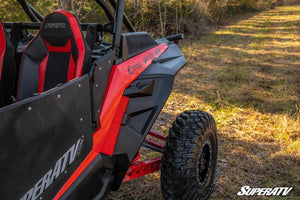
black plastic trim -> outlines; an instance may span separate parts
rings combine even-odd
[[[121,36],[120,54],[120,58],[124,61],[154,47],[157,46],[157,42],[146,32],[134,32],[130,33],[123,33]]]
[[[94,129],[99,128],[100,124],[99,118],[104,98],[110,74],[112,68],[113,62],[115,59],[115,51],[112,50],[105,55],[94,62],[93,66],[90,71],[91,80],[92,84],[91,88],[92,110],[92,118],[94,125],[95,123]]]
[[[76,180],[61,197],[60,200],[70,199],[75,200],[88,200],[93,199],[97,196],[101,196],[105,194],[110,190],[109,188],[114,177],[113,174],[114,167],[116,163],[116,159],[110,156],[103,154],[99,154],[92,162],[80,175]]]
[[[114,156],[127,155],[130,162],[131,162],[142,145],[147,135],[168,98],[171,92],[174,78],[178,71],[183,67],[186,62],[177,45],[164,40],[170,47],[152,64],[125,90],[124,95],[129,96],[130,98],[125,113],[123,117],[119,134],[113,154]],[[147,83],[140,85],[145,85],[146,88],[153,86],[151,93],[143,94],[140,89],[137,88],[138,83]],[[114,181],[114,186],[119,186],[120,182],[123,178],[125,174],[119,174],[122,175],[119,179]],[[113,188],[117,190],[117,187]]]

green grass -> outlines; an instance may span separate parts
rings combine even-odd
[[[229,25],[221,28],[197,40],[187,39],[180,44],[187,61],[187,65],[176,78],[173,92],[153,128],[166,134],[172,122],[179,113],[191,109],[197,109],[206,111],[212,114],[216,121],[219,133],[219,155],[216,182],[217,186],[210,199],[239,199],[236,194],[242,186],[247,185],[255,187],[293,187],[291,195],[283,199],[300,199],[300,82],[300,6],[282,7],[259,13],[253,16],[246,16],[242,19],[232,19]],[[108,199],[162,199],[160,188],[159,172],[122,185],[120,191],[111,193]],[[282,199],[276,197],[259,197],[263,199]],[[147,155],[148,151],[143,151]]]

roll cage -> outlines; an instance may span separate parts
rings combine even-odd
[[[92,25],[96,26],[97,30],[98,31],[112,34],[113,36],[112,49],[119,49],[120,45],[122,30],[122,24],[123,22],[128,32],[137,32],[133,26],[124,12],[124,8],[125,0],[95,0],[98,5],[103,9],[106,15],[110,22],[106,24],[94,23],[81,23],[82,30],[86,30],[88,26],[92,24]],[[41,13],[36,10],[32,5],[25,0],[17,0],[20,5],[32,22],[26,22],[21,24],[21,27],[25,29],[39,29],[42,21],[43,21],[44,17]],[[10,28],[13,26],[13,23],[4,23],[5,27]],[[120,51],[115,51],[118,52]]]

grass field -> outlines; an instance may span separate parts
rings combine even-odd
[[[230,20],[229,25],[220,28],[204,36],[199,40],[187,39],[180,44],[187,61],[186,67],[180,72],[176,78],[173,92],[153,128],[167,135],[171,123],[179,113],[185,110],[198,109],[211,113],[214,117],[217,123],[219,138],[219,153],[216,183],[216,188],[210,199],[246,199],[237,197],[236,194],[242,186],[247,185],[254,187],[271,187],[288,186],[293,188],[290,196],[281,199],[300,199],[300,61],[300,6],[280,7],[275,9],[259,13],[246,14]],[[158,172],[122,185],[118,192],[112,192],[107,199],[162,199],[160,188],[160,176]],[[268,197],[267,199],[280,199],[273,197]]]

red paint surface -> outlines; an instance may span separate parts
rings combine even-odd
[[[160,133],[150,130],[148,134],[149,135],[162,140],[165,141],[166,141],[167,137],[164,135],[163,135]]]
[[[139,160],[141,156],[140,151],[138,151],[138,155],[133,159],[132,163],[134,163],[138,161]]]
[[[38,91],[40,93],[42,93],[44,88],[45,75],[46,71],[47,65],[49,54],[49,52],[41,63],[40,62],[39,69],[39,76]]]
[[[154,141],[147,138],[146,138],[144,142],[144,143],[156,148],[163,150],[164,147],[165,146],[159,143]]]
[[[43,39],[43,41],[46,45],[49,52],[60,52],[71,53],[71,39],[69,39],[66,45],[62,47],[56,46],[52,46]]]
[[[162,157],[158,157],[153,159],[147,160],[143,162],[138,162],[129,167],[129,168],[122,182],[124,182],[123,183],[134,179],[160,170],[160,168]]]
[[[0,23],[0,81],[1,83],[2,71],[4,59],[6,48],[6,44],[4,30],[1,20]]]
[[[70,58],[68,72],[68,76],[67,81],[69,81],[73,79],[74,79],[75,71],[75,66],[76,68],[75,64],[72,54],[70,54]]]

